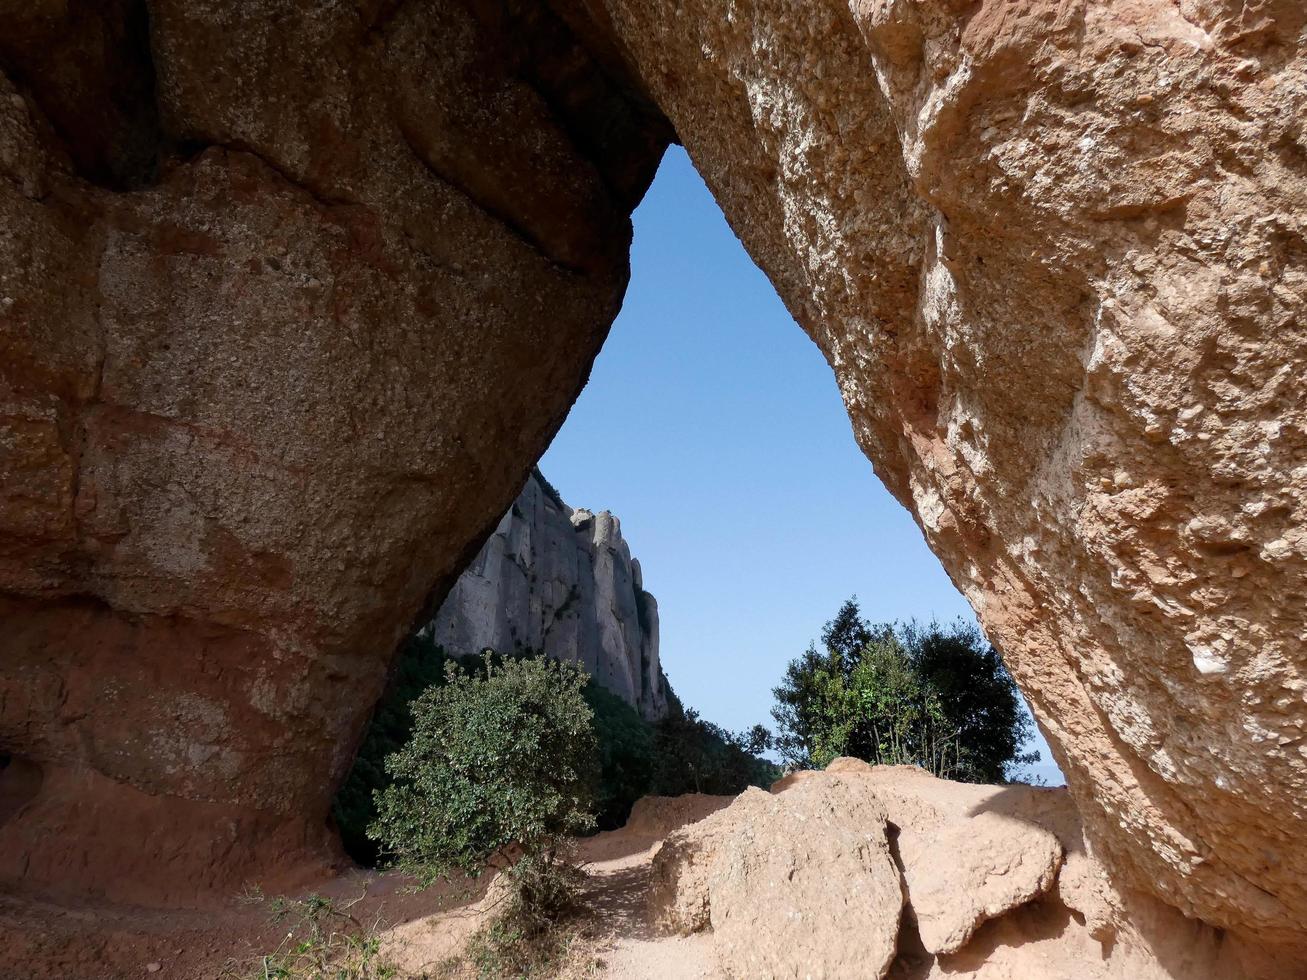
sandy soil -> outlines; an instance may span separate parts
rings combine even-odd
[[[658,842],[654,839],[646,850],[607,860],[597,860],[588,866],[587,900],[595,912],[595,927],[600,946],[598,953],[604,976],[629,980],[706,980],[719,976],[713,965],[710,936],[700,934],[688,937],[661,935],[648,917],[646,895],[649,887],[652,853]]]
[[[28,897],[0,894],[0,977],[4,980],[111,980],[156,977],[162,980],[239,980],[253,976],[259,957],[276,949],[294,922],[273,919],[271,897],[246,894],[212,909],[154,909],[96,904],[55,904]],[[678,803],[676,811],[645,815],[629,827],[578,842],[577,855],[588,875],[584,899],[592,912],[584,925],[604,976],[666,980],[714,977],[706,937],[659,937],[644,913],[652,849],[670,829],[699,818],[722,803],[717,797]],[[489,914],[488,878],[442,884],[417,894],[404,877],[356,869],[320,883],[312,892],[323,895],[366,926],[380,925],[388,958],[417,978],[458,951]]]
[[[685,937],[662,935],[649,917],[647,896],[651,883],[651,862],[655,850],[665,834],[714,810],[729,798],[685,797],[661,805],[656,812],[637,812],[627,827],[577,842],[576,857],[586,874],[582,900],[588,911],[581,926],[587,939],[587,954],[595,963],[595,976],[632,980],[715,980],[719,975],[712,960],[711,937],[704,935]],[[493,912],[495,899],[492,893],[475,902],[414,919],[387,932],[386,958],[416,977],[460,952],[467,940]]]
[[[295,922],[273,918],[271,898],[246,894],[214,909],[155,909],[82,903],[77,905],[55,904],[18,896],[0,896],[0,978],[7,980],[114,980],[147,977],[176,980],[240,980],[252,976],[259,957],[275,950]],[[412,895],[407,880],[399,876],[355,870],[321,883],[314,892],[330,899],[361,923],[394,926],[436,915],[479,897],[484,883],[446,884]]]

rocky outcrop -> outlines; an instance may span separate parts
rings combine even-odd
[[[0,877],[8,883],[154,902],[233,894],[248,877],[273,885],[331,853],[325,815],[402,636],[437,604],[512,499],[579,391],[626,288],[629,212],[648,183],[667,136],[666,126],[611,64],[543,3],[302,3],[78,2],[0,5],[0,632],[0,752],[17,760],[0,773]]]
[[[447,650],[461,652],[532,650],[556,659],[580,663],[596,681],[638,709],[644,717],[653,721],[667,712],[667,692],[659,658],[658,608],[654,596],[644,590],[639,561],[632,558],[617,518],[610,513],[570,508],[536,470],[473,562],[465,570],[426,630]]]
[[[915,513],[930,545],[972,604],[1032,705],[1104,861],[1122,884],[1150,891],[1190,915],[1276,941],[1304,944],[1307,906],[1307,532],[1307,294],[1307,7],[1290,0],[1065,0],[818,0],[606,1],[612,22],[740,238],[833,366],[858,439],[888,488]]]
[[[1284,976],[1285,963],[1184,917],[1151,898],[1115,891],[1088,845],[1066,790],[972,785],[939,780],[914,767],[873,767],[854,759],[839,759],[826,770],[780,781],[769,794],[751,788],[723,809],[669,834],[653,857],[650,902],[664,927],[678,933],[707,933],[721,973],[727,977],[887,977],[916,980],[932,977],[1039,978],[1043,980],[1241,980]]]
[[[730,805],[666,839],[654,859],[655,903],[661,905],[665,924],[686,934],[711,927],[724,972],[733,977],[884,977],[894,957],[904,891],[885,836],[887,817],[881,802],[855,780],[805,780],[781,798],[751,787]]]

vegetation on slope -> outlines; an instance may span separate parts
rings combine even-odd
[[[757,755],[765,748],[755,733],[739,737],[701,718],[669,692],[669,713],[663,720],[651,724],[625,701],[590,679],[581,692],[591,712],[596,762],[593,793],[597,829],[613,829],[624,824],[635,801],[645,795],[678,795],[688,792],[734,795],[749,785],[765,786],[779,776],[779,769]],[[412,636],[401,651],[392,683],[378,706],[351,771],[334,801],[333,814],[347,852],[359,863],[373,867],[380,862],[380,849],[366,831],[377,817],[377,798],[392,782],[385,759],[406,747],[414,733],[414,703],[427,689],[445,684],[447,666],[453,662],[465,671],[484,675],[487,666],[502,663],[504,658],[451,657],[427,635]],[[519,653],[510,659],[535,659],[539,655]]]

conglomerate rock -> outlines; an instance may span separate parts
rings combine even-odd
[[[1188,914],[1279,942],[1307,942],[1307,473],[1307,138],[1307,8],[1294,0],[688,0],[605,0],[612,23],[740,238],[833,366],[858,439],[889,489],[915,513],[931,547],[974,607],[1030,701],[1074,793],[1098,852],[1122,884],[1154,893]]]
[[[505,652],[521,649],[539,651],[551,658],[580,663],[594,680],[639,710],[644,717],[653,721],[667,713],[667,688],[659,657],[658,607],[654,596],[644,590],[641,569],[622,534],[620,522],[612,513],[570,508],[536,470],[483,547],[457,581],[432,621],[423,628],[448,651],[467,654],[489,649]]]
[[[667,837],[654,859],[655,900],[665,925],[683,934],[711,928],[723,972],[732,977],[808,977],[825,980],[856,976],[884,977],[894,958],[904,893],[898,872],[888,846],[885,809],[861,780],[835,777],[803,782],[779,796],[750,787],[729,806]]]
[[[438,601],[503,512],[578,393],[625,290],[631,209],[644,191],[668,136],[665,123],[543,4],[335,2],[0,2],[0,690],[0,875],[10,882],[156,903],[202,895],[227,899],[249,878],[272,884],[330,853],[326,811],[403,632]]]
[[[889,977],[895,980],[960,977],[988,980],[1274,980],[1295,975],[1293,963],[1181,914],[1149,896],[1116,892],[1086,842],[1074,805],[1065,789],[962,784],[940,779],[912,766],[871,766],[853,759],[838,759],[826,770],[776,782],[770,795],[750,789],[725,808],[669,834],[654,854],[649,902],[653,916],[674,933],[704,933],[725,977]],[[886,871],[902,873],[901,886]]]

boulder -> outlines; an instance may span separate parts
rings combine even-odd
[[[655,904],[667,926],[684,934],[710,928],[722,972],[732,977],[884,977],[894,958],[903,898],[902,885],[887,842],[885,810],[872,794],[856,783],[836,779],[802,783],[780,796],[750,787],[728,807],[669,836],[654,858]]]
[[[11,886],[156,903],[230,898],[246,880],[290,887],[334,856],[326,814],[403,635],[434,609],[512,500],[581,388],[626,287],[631,210],[651,178],[669,131],[641,94],[544,3],[516,3],[512,13],[454,0],[420,4],[114,2],[0,4],[0,630],[0,758],[19,761],[0,771],[0,879]]]

